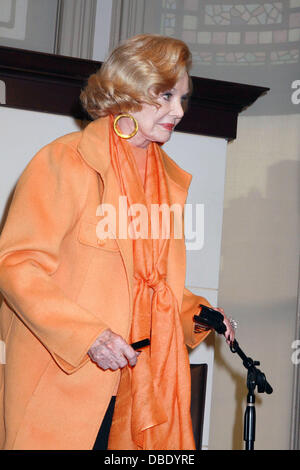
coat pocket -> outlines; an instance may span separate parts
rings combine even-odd
[[[99,249],[107,251],[119,253],[120,252],[118,244],[112,233],[107,233],[107,237],[103,238],[99,238],[97,234],[97,220],[90,218],[92,219],[83,219],[80,225],[78,233],[78,241],[83,244],[89,246]]]

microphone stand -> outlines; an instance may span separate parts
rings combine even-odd
[[[244,432],[245,450],[254,450],[255,433],[256,423],[255,396],[254,392],[257,386],[258,393],[265,393],[270,394],[274,391],[267,381],[264,373],[259,370],[256,366],[260,365],[260,361],[255,361],[251,358],[246,356],[239,346],[238,342],[234,340],[230,348],[233,353],[237,353],[239,355],[243,362],[244,367],[248,370],[247,377],[247,386],[248,390],[247,401],[247,405],[244,416]]]
[[[256,366],[260,365],[260,361],[255,361],[244,353],[235,339],[230,346],[231,353],[237,353],[242,360],[244,366],[247,370],[247,386],[248,390],[247,401],[247,405],[244,416],[244,432],[245,450],[254,450],[256,420],[255,401],[255,393],[256,386],[259,393],[265,393],[270,394],[274,391],[271,386],[267,381],[264,373],[259,370]],[[201,310],[200,314],[194,316],[195,326],[195,331],[207,330],[213,328],[217,333],[225,335],[226,327],[223,321],[224,319],[223,315],[211,308],[200,304]]]

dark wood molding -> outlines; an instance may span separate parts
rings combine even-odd
[[[72,116],[78,119],[87,118],[79,103],[79,95],[86,82],[87,78],[101,66],[101,62],[29,51],[0,46],[0,79],[6,83],[6,104],[1,106]],[[182,132],[225,138],[231,140],[236,138],[238,114],[248,107],[269,90],[268,88],[196,77],[192,77],[193,83],[193,92],[188,110],[177,129]]]

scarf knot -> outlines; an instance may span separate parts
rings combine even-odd
[[[166,276],[161,276],[158,272],[157,270],[153,270],[146,279],[140,276],[136,275],[135,276],[135,280],[142,283],[148,287],[153,289],[154,292],[158,292],[166,287]]]

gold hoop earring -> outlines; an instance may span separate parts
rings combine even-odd
[[[114,121],[114,130],[116,134],[120,137],[125,139],[129,139],[135,136],[138,130],[138,123],[137,121],[132,115],[128,114],[121,114],[117,116]],[[118,120],[122,118],[129,118],[134,122],[135,128],[131,134],[125,134],[121,133],[117,126]]]

